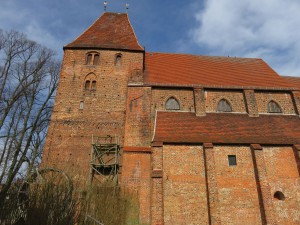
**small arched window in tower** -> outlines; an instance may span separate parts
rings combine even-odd
[[[278,200],[282,200],[281,201],[285,200],[285,195],[280,191],[276,191],[274,194],[274,198]]]
[[[221,99],[218,103],[217,110],[219,112],[232,112],[232,108],[229,102],[225,99]]]
[[[272,102],[271,100],[268,104],[268,113],[282,113],[282,111],[279,105],[279,104],[272,100]]]
[[[89,90],[90,88],[90,80],[86,80],[85,83],[85,90]]]
[[[96,90],[96,82],[97,81],[93,80],[91,86],[91,90]]]
[[[95,54],[94,57],[93,63],[94,65],[98,65],[99,64],[99,60],[100,58],[99,54]]]
[[[87,56],[87,60],[86,64],[89,65],[93,64],[92,63],[93,54],[89,53]]]
[[[121,54],[117,54],[115,58],[115,65],[116,67],[120,67],[121,66],[122,56]]]
[[[178,101],[173,97],[170,97],[166,102],[166,110],[180,110],[180,106]]]

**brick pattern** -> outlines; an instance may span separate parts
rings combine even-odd
[[[210,147],[204,147],[205,170],[208,195],[208,200],[209,220],[209,224],[214,225],[221,224],[220,217],[220,211],[218,207],[218,201],[219,203],[218,196],[218,189],[216,177],[216,167],[215,163],[213,146],[208,146]]]
[[[248,111],[249,116],[254,116],[254,117],[259,115],[258,113],[257,104],[256,102],[254,90],[244,90],[244,96],[247,108],[247,113]]]
[[[208,224],[207,196],[206,195],[207,192],[205,183],[204,166],[203,150],[201,146],[169,145],[164,145],[163,148],[163,177],[164,181],[163,185],[164,191],[164,225],[175,224]]]
[[[194,89],[194,97],[196,113],[197,116],[205,116],[205,93],[204,89],[196,88],[198,89]]]
[[[300,223],[300,198],[299,194],[300,186],[300,182],[298,170],[295,161],[294,153],[292,147],[264,147],[263,149],[264,159],[266,167],[266,171],[268,178],[268,182],[270,186],[272,198],[271,200],[273,205],[274,214],[274,218],[275,224],[295,225]],[[274,198],[273,196],[276,191],[281,191],[285,196],[285,200],[281,201]],[[264,203],[268,201],[268,199],[264,199]]]
[[[253,163],[250,148],[246,146],[217,146],[215,145],[213,149],[214,150],[215,170],[215,177],[218,189],[218,207],[220,214],[220,218],[221,224],[262,224],[260,216],[259,203],[257,192],[255,177],[253,169]],[[228,159],[228,155],[236,155],[237,161],[237,166],[229,166]]]
[[[264,159],[264,154],[262,150],[252,149],[251,150],[253,160],[254,170],[257,187],[258,196],[260,205],[260,212],[262,223],[263,224],[275,224],[274,221],[274,217],[273,206],[272,201],[271,190],[270,186],[268,182],[268,177],[266,169],[266,165]]]
[[[148,87],[128,87],[127,102],[125,133],[125,146],[150,146],[150,126],[151,116],[150,112],[151,110],[150,106],[151,98],[151,89]]]
[[[297,114],[300,115],[300,91],[293,91],[292,93],[293,101],[296,111]]]
[[[231,104],[232,110],[234,112],[246,113],[246,107],[244,99],[243,92],[241,91],[220,91],[206,90],[205,93],[205,104],[206,112],[217,112],[217,108],[218,104],[219,101],[224,98],[225,99]]]
[[[296,114],[295,111],[294,105],[293,103],[291,94],[288,92],[284,93],[278,92],[262,92],[256,91],[255,94],[255,96],[257,104],[258,112],[261,113],[268,113],[268,103],[272,100],[279,104],[281,108],[283,114]]]
[[[122,171],[121,185],[126,187],[133,191],[136,191],[138,194],[139,203],[140,207],[139,211],[140,215],[140,220],[144,223],[150,223],[150,203],[151,197],[150,193],[151,183],[151,157],[150,153],[144,153],[124,152],[123,156]]]
[[[151,224],[156,225],[164,224],[164,220],[163,215],[164,215],[163,196],[163,177],[159,176],[161,177],[152,178],[152,182],[151,201]],[[163,176],[163,151],[162,147],[152,147],[152,156],[151,154],[152,161],[151,159],[152,165],[152,171],[161,171]]]

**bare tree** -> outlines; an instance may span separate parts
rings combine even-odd
[[[15,31],[7,32],[0,31],[0,183],[2,187],[0,190],[0,206],[14,181],[20,174],[24,175],[30,173],[40,158],[45,138],[49,120],[59,76],[60,64],[54,57],[54,52],[40,45],[33,41],[27,39],[25,35]]]

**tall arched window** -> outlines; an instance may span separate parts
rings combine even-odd
[[[90,80],[86,80],[85,83],[85,90],[89,90],[90,88]]]
[[[122,56],[121,54],[117,54],[115,57],[115,65],[116,67],[120,67],[121,66]]]
[[[166,110],[180,110],[180,106],[178,101],[173,97],[170,97],[166,102]]]
[[[94,57],[93,63],[94,65],[98,65],[99,64],[99,60],[100,58],[99,54],[95,54]]]
[[[268,112],[271,113],[282,113],[281,106],[280,108],[279,104],[272,100],[268,103]]]
[[[93,64],[92,63],[92,61],[93,55],[91,53],[87,55],[87,60],[86,64],[89,65]]]
[[[218,103],[217,110],[219,112],[232,112],[232,108],[229,102],[225,99],[221,99]]]

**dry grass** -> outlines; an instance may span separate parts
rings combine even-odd
[[[50,181],[39,183],[35,182],[28,185],[20,191],[20,187],[12,189],[5,202],[4,207],[0,212],[0,224],[11,225],[23,224],[24,225],[83,225],[95,225],[102,224],[107,225],[138,224],[138,208],[134,196],[130,193],[113,186],[108,183],[103,183],[96,186],[74,190],[69,195],[69,188],[64,185],[58,185]]]

